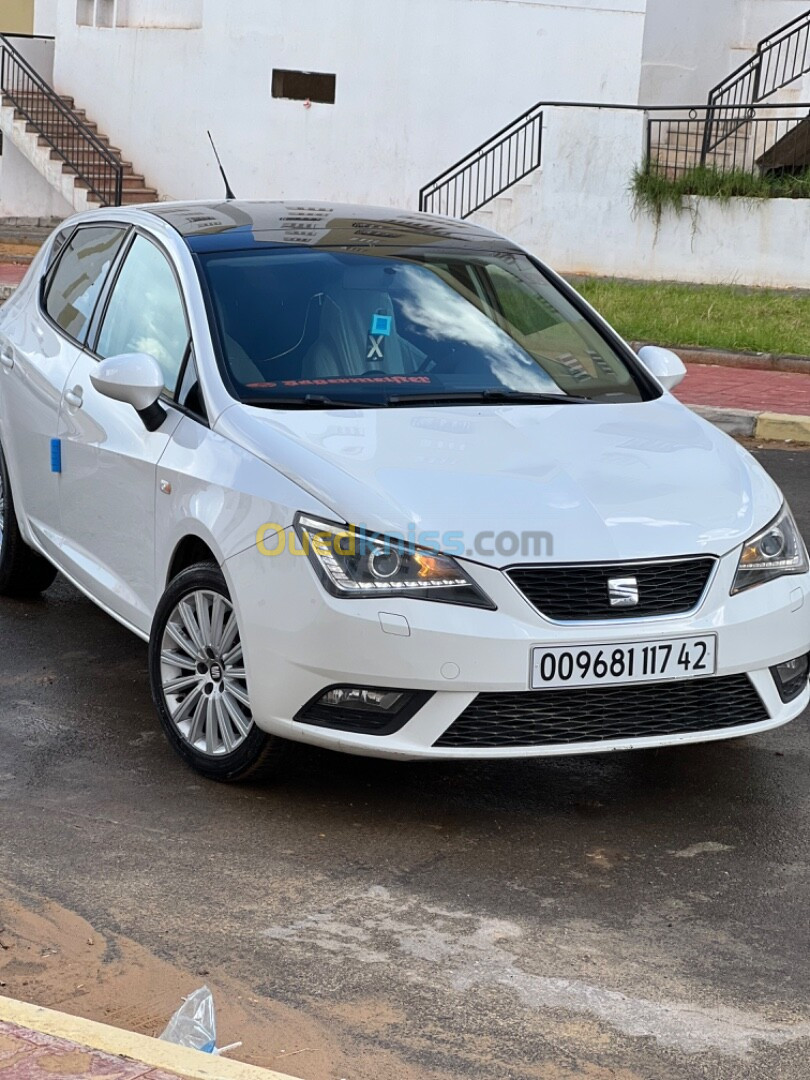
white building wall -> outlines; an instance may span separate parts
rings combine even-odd
[[[710,90],[753,54],[759,41],[809,9],[807,0],[648,0],[641,85],[641,103],[646,104],[699,104],[705,101]]]
[[[206,0],[199,29],[101,28],[77,25],[77,0],[58,0],[55,81],[59,91],[71,94],[165,197],[188,198],[220,194],[221,186],[205,132],[211,128],[238,196],[332,199],[414,207],[420,186],[539,99],[637,101],[646,0],[379,0]],[[337,100],[334,106],[271,99],[270,86],[273,67],[337,74]],[[126,0],[126,22],[136,21],[138,0]],[[161,17],[163,22],[176,0],[164,0]]]
[[[739,35],[741,24],[740,0],[648,0],[643,52],[640,99],[642,104],[696,104],[704,102],[710,89],[733,69],[732,46]]]

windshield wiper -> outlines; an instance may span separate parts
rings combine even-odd
[[[260,407],[284,409],[289,408],[313,409],[324,408],[356,409],[384,407],[387,403],[378,401],[353,400],[332,398],[324,395],[308,394],[301,397],[285,396],[254,398],[248,398],[242,399],[242,404]]]
[[[410,406],[440,404],[510,403],[521,404],[593,404],[592,399],[574,395],[536,392],[527,392],[491,389],[476,391],[448,391],[429,394],[397,395],[387,398],[388,406]]]

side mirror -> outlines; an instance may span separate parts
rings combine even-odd
[[[164,378],[157,361],[150,355],[143,353],[132,353],[113,356],[101,361],[90,375],[91,383],[99,393],[111,399],[129,404],[137,411],[148,431],[157,430],[166,418],[166,412],[158,400],[164,389]]]
[[[687,373],[687,369],[682,361],[673,351],[655,346],[646,346],[638,351],[638,357],[644,365],[666,390],[671,391],[682,382]]]

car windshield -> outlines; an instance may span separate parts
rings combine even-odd
[[[376,250],[364,254],[339,249],[274,248],[200,255],[200,265],[207,282],[225,366],[236,393],[245,403],[269,406],[402,405],[436,402],[498,402],[512,398],[539,403],[635,402],[646,396],[642,383],[615,350],[524,254],[417,254]]]

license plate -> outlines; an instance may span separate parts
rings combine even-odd
[[[716,672],[717,635],[597,645],[548,647],[542,646],[532,648],[531,685],[532,689],[573,688],[587,686],[649,682],[713,676]]]

